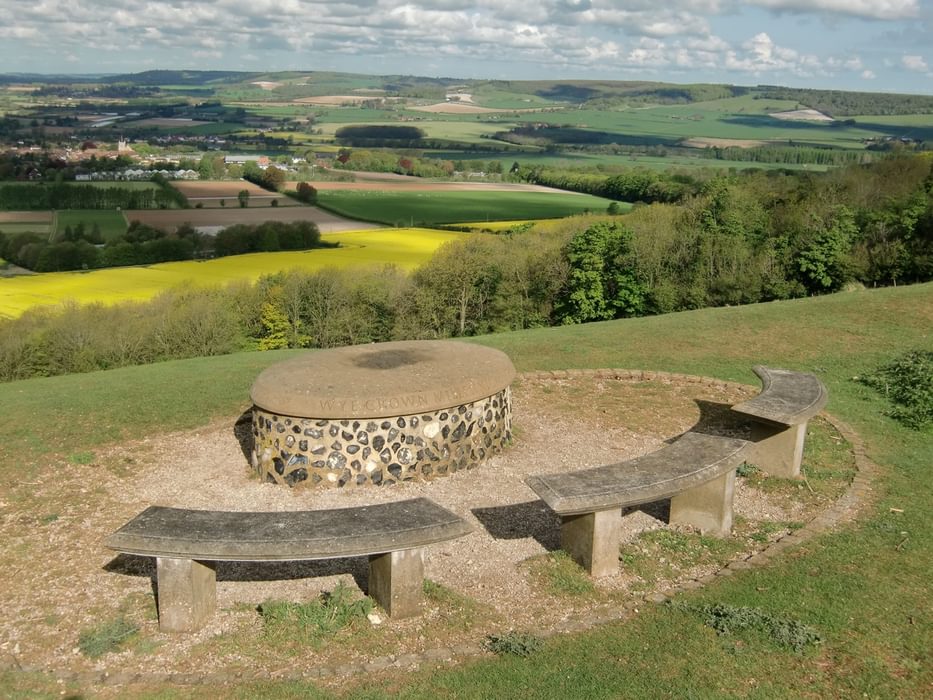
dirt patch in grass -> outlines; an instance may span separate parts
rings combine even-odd
[[[795,110],[773,113],[769,115],[774,118],[787,121],[802,121],[831,122],[835,120],[828,115],[813,109],[799,109]]]
[[[658,449],[668,439],[694,427],[730,435],[748,435],[748,429],[728,407],[756,392],[729,385],[662,381],[636,382],[582,375],[564,379],[524,378],[513,385],[515,444],[480,467],[431,482],[349,490],[290,489],[258,482],[243,453],[249,424],[236,415],[199,431],[147,436],[99,452],[75,454],[45,468],[29,483],[20,482],[0,499],[0,587],[4,592],[4,615],[0,623],[0,653],[24,667],[119,673],[194,673],[269,668],[269,676],[325,665],[365,662],[375,658],[481,642],[488,635],[512,630],[551,630],[569,618],[713,572],[735,558],[747,556],[821,512],[853,477],[851,455],[829,423],[814,421],[817,467],[827,472],[815,491],[796,483],[737,478],[735,501],[737,523],[734,536],[720,541],[667,526],[665,501],[626,511],[623,516],[622,570],[618,576],[591,581],[558,555],[558,519],[524,484],[524,477],[537,473],[579,469],[623,460]],[[363,619],[324,639],[311,654],[285,629],[270,635],[257,608],[264,600],[310,601],[342,584],[357,589],[366,577],[366,558],[297,563],[219,563],[217,612],[199,633],[172,635],[159,633],[153,598],[153,559],[113,555],[101,545],[105,537],[149,505],[236,510],[292,510],[342,507],[397,500],[424,495],[464,516],[474,528],[470,536],[429,547],[426,565],[427,593],[423,615],[408,620]],[[128,631],[96,659],[81,652],[78,639],[97,639],[117,622]]]

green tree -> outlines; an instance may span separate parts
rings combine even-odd
[[[570,267],[568,280],[557,309],[558,320],[565,324],[611,319],[642,314],[645,308],[646,289],[638,278],[632,247],[632,231],[618,223],[597,223],[571,238],[566,248],[566,256]]]
[[[243,189],[238,192],[237,196],[240,207],[244,208],[248,207],[248,203],[250,198],[250,194],[247,189]]]
[[[296,190],[296,196],[298,200],[307,204],[315,204],[317,201],[317,189],[308,183],[303,181],[298,183]]]
[[[808,244],[799,251],[796,260],[796,265],[800,275],[801,281],[808,290],[815,293],[836,291],[853,278],[851,253],[853,243],[858,235],[858,230],[855,224],[853,213],[846,206],[839,206],[831,224],[827,228],[819,227]]]
[[[260,319],[262,330],[262,334],[259,340],[258,349],[262,351],[279,349],[289,347],[289,338],[291,326],[287,315],[282,307],[283,297],[282,287],[277,285],[268,290],[266,301],[262,302]]]

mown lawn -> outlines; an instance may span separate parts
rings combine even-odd
[[[863,438],[868,456],[882,468],[870,504],[859,520],[782,553],[763,569],[739,573],[679,598],[688,602],[749,606],[812,626],[823,642],[800,653],[778,646],[763,634],[739,631],[718,637],[698,616],[667,606],[645,605],[634,619],[548,640],[541,650],[527,658],[491,656],[453,666],[407,672],[391,668],[350,678],[325,691],[311,682],[234,683],[222,689],[173,686],[132,686],[133,697],[191,698],[209,695],[243,698],[670,698],[928,698],[933,687],[933,612],[928,601],[933,564],[933,476],[933,435],[906,429],[886,416],[886,400],[854,379],[910,349],[933,349],[933,283],[741,307],[703,310],[648,318],[504,334],[473,339],[506,351],[520,370],[586,367],[635,367],[713,376],[756,384],[751,365],[758,363],[816,372],[830,389],[829,412],[850,424]],[[0,384],[5,421],[0,422],[0,468],[5,498],[42,498],[28,486],[60,457],[96,449],[125,437],[196,428],[248,406],[248,389],[260,369],[293,353],[279,351],[171,362],[151,366]],[[96,693],[99,689],[58,684],[44,675],[11,671],[0,674],[0,691],[11,697],[56,697],[68,693]],[[4,562],[4,566],[29,567],[27,560]],[[289,663],[314,664],[313,657]]]
[[[559,218],[587,212],[604,212],[612,201],[587,195],[534,192],[425,192],[322,190],[318,194],[318,205],[348,218],[392,225],[429,225],[468,222]]]

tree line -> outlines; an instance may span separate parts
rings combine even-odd
[[[161,185],[157,188],[140,189],[116,186],[110,187],[59,182],[50,184],[40,183],[12,183],[0,184],[0,210],[101,209],[155,209],[183,206],[188,202],[179,191],[167,185]]]
[[[889,285],[933,280],[933,164],[927,157],[899,156],[825,173],[760,172],[711,178],[679,202],[638,206],[625,216],[584,216],[516,228],[504,234],[476,234],[442,246],[429,261],[410,275],[392,266],[362,270],[295,271],[262,277],[256,284],[234,284],[222,290],[189,290],[169,292],[146,304],[33,309],[18,319],[0,322],[0,379],[5,380],[249,349],[335,346],[400,339],[445,338],[790,298],[837,291],[849,285]]]
[[[124,235],[104,242],[96,225],[88,229],[82,224],[67,228],[56,242],[49,242],[48,238],[34,233],[20,233],[7,236],[0,231],[0,257],[32,271],[43,272],[96,269],[121,266],[143,265],[210,257],[219,257],[255,252],[269,252],[291,250],[304,250],[333,245],[322,242],[317,224],[307,221],[287,222],[269,221],[254,225],[241,224],[228,227],[212,236],[202,234],[187,223],[170,232],[133,221]]]

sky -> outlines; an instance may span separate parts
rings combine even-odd
[[[124,0],[0,0],[0,73],[123,73],[160,69],[341,71],[366,74],[488,79],[583,79],[656,80],[681,83],[710,82],[743,85],[770,84],[813,88],[933,94],[933,0],[527,0]]]

